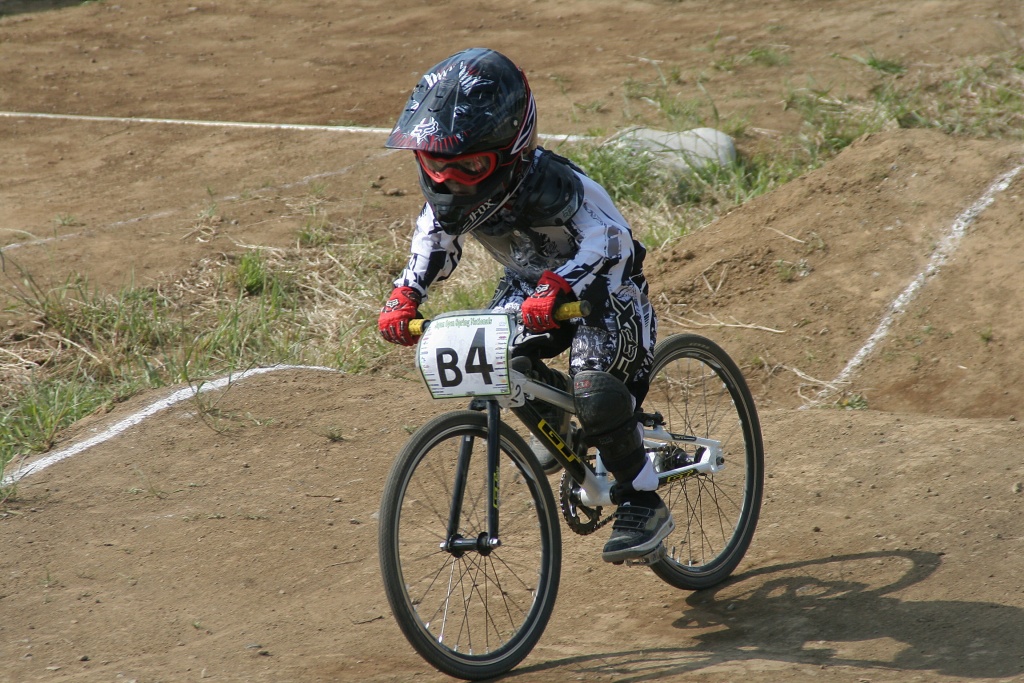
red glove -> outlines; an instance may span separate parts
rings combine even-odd
[[[406,346],[415,345],[416,341],[409,332],[408,324],[410,320],[421,317],[418,313],[418,307],[421,301],[421,295],[415,290],[409,287],[402,286],[394,289],[385,303],[381,311],[378,322],[379,330],[383,338],[389,342]]]
[[[540,333],[560,327],[554,318],[554,311],[559,305],[576,300],[573,290],[566,280],[559,275],[551,271],[544,271],[532,295],[523,302],[521,309],[524,325],[529,332]]]

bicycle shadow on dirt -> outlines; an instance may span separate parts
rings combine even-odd
[[[893,671],[929,671],[966,679],[1001,678],[1024,674],[1021,639],[1024,628],[1024,609],[1002,604],[956,600],[905,600],[887,595],[923,581],[939,567],[941,556],[931,552],[892,550],[840,556],[761,568],[737,575],[717,588],[689,594],[685,611],[670,624],[680,632],[680,640],[693,643],[685,648],[661,647],[567,658],[518,669],[510,675],[567,667],[577,674],[611,677],[620,682],[648,681],[696,671],[721,663],[748,660],[765,660],[819,666],[840,666]],[[898,579],[876,588],[856,579],[869,576],[875,567],[888,572],[895,563],[911,565]],[[853,573],[850,563],[868,563],[871,568]],[[653,620],[656,629],[663,625]]]

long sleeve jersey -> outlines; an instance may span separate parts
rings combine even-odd
[[[603,187],[561,158],[551,154],[556,163],[564,164],[559,172],[567,173],[566,165],[580,182],[574,182],[576,196],[570,198],[571,215],[545,220],[520,220],[531,209],[521,201],[510,201],[511,208],[503,208],[496,216],[470,233],[506,269],[528,283],[535,284],[545,270],[554,271],[568,282],[577,297],[598,304],[606,304],[610,296],[626,294],[620,290],[644,286],[641,269],[644,253],[644,247],[634,240],[629,226]],[[451,276],[462,256],[466,235],[450,236],[435,222],[431,207],[426,203],[417,219],[412,239],[410,259],[394,285],[412,287],[426,298],[428,287]],[[547,152],[538,148],[528,174],[544,173],[545,164],[537,163]]]

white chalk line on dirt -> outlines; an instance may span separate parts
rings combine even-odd
[[[235,382],[254,376],[280,370],[310,370],[332,372],[341,372],[338,370],[320,366],[280,365],[247,370],[237,375],[231,375],[193,387],[182,389],[117,422],[101,432],[85,440],[57,451],[24,466],[17,471],[3,478],[0,485],[9,486],[28,476],[109,440],[137,425],[147,418],[180,402],[194,397],[202,393],[221,389]]]
[[[256,129],[266,129],[308,131],[352,132],[358,133],[385,134],[391,133],[391,129],[366,127],[299,124],[190,120],[180,119],[135,117],[124,117],[27,112],[0,112],[0,117],[11,118],[27,118],[75,121],[179,125],[214,127],[226,127]]]
[[[956,250],[968,228],[994,201],[997,194],[1007,189],[1012,181],[1024,168],[1022,164],[998,176],[977,201],[957,215],[947,232],[940,241],[926,266],[893,301],[874,332],[843,369],[835,379],[819,392],[814,400],[800,408],[804,409],[819,406],[846,384],[877,346],[888,334],[893,324],[904,312],[930,277],[935,276]]]
[[[59,237],[45,238],[39,238],[24,242],[20,242],[14,243],[0,247],[0,256],[5,251],[16,249],[21,247],[34,246],[56,241],[61,241],[74,238],[81,237],[83,233],[70,233]]]
[[[333,132],[360,133],[365,134],[386,135],[392,132],[391,128],[321,125],[223,121],[213,121],[161,118],[135,117],[124,117],[26,112],[12,112],[0,111],[0,117],[9,118],[25,118],[78,121],[154,124],[213,127]],[[591,138],[587,136],[548,134],[538,134],[541,139],[556,139],[568,142],[576,142]]]

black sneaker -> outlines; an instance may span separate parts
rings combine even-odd
[[[673,531],[675,526],[670,511],[658,495],[646,491],[647,496],[643,494],[623,501],[616,510],[612,533],[603,550],[602,559],[607,562],[617,563],[641,558],[655,551],[666,537]]]

